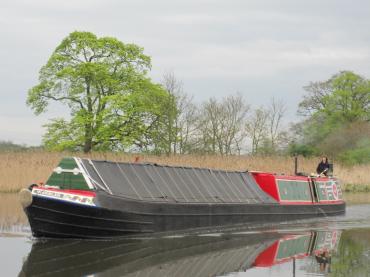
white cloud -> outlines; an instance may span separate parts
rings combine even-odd
[[[44,120],[33,116],[25,104],[27,90],[37,82],[38,70],[47,60],[52,51],[69,32],[76,30],[87,30],[97,34],[114,36],[125,42],[133,42],[145,47],[146,53],[152,56],[153,64],[152,76],[157,81],[165,70],[172,69],[184,81],[185,89],[199,100],[215,95],[221,96],[238,90],[244,93],[252,104],[260,104],[267,97],[279,93],[279,97],[287,100],[292,114],[303,92],[302,88],[308,81],[325,79],[340,70],[349,69],[370,77],[370,39],[368,35],[370,23],[370,1],[358,0],[356,4],[342,0],[316,0],[299,2],[292,0],[256,0],[244,1],[200,0],[176,1],[164,0],[152,1],[96,0],[56,1],[38,0],[2,0],[0,4],[0,31],[2,35],[0,50],[1,69],[0,112],[0,133],[20,141],[29,142],[43,133],[41,125]],[[44,118],[56,116],[48,112]]]

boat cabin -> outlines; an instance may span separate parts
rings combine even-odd
[[[341,187],[338,180],[336,178],[328,177],[304,176],[288,176],[270,173],[258,172],[251,172],[256,181],[263,191],[264,191],[280,203],[285,204],[296,204],[322,203],[343,202]]]
[[[143,185],[143,190],[151,190],[149,181],[144,181],[143,178],[152,178],[155,183],[167,183],[166,187],[171,186],[170,182],[178,178],[169,176],[169,172],[158,172],[159,166],[147,164],[128,164],[123,169],[122,164],[118,167],[119,171],[108,168],[95,162],[88,165],[78,158],[64,158],[54,170],[46,183],[48,187],[66,190],[77,190],[90,191],[100,189],[110,192],[114,188],[105,181],[110,173],[115,174],[120,173],[120,179],[131,185],[124,188],[125,184],[118,185],[124,189],[125,196],[131,190],[140,190],[140,186]],[[252,171],[250,174],[261,189],[280,204],[306,204],[343,202],[340,184],[336,178],[328,177],[296,176],[289,176],[263,172]],[[183,175],[182,179],[186,181],[178,184],[171,184],[178,190],[180,190],[179,194],[184,195],[187,188],[181,189],[181,186],[196,185],[200,191],[204,185],[205,192],[200,194],[205,196],[207,189],[213,189],[214,183],[221,180],[212,180],[209,176],[203,179],[201,171],[188,170],[183,167],[178,167],[176,175],[182,171],[188,171],[187,176]],[[221,184],[224,190],[230,189],[230,195],[234,189],[236,194],[240,189],[234,187],[236,182],[232,180]],[[179,198],[173,189],[168,194],[175,198]],[[245,186],[251,186],[251,180],[245,180]],[[150,170],[156,168],[157,172],[147,173],[150,166]],[[92,172],[97,172],[97,175],[92,178]],[[180,198],[191,197],[186,195]],[[166,193],[162,191],[165,199]],[[132,191],[132,196],[137,192]],[[206,195],[207,199],[212,195]],[[138,165],[142,165],[139,170]],[[139,172],[143,168],[144,172]],[[156,192],[151,192],[152,196]],[[103,168],[106,172],[102,172]],[[194,187],[193,191],[197,191]]]

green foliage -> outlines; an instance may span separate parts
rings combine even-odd
[[[348,165],[362,164],[366,163],[370,163],[370,146],[366,146],[368,147],[360,147],[355,149],[349,150],[343,152],[338,156],[341,161]]]
[[[370,82],[364,78],[349,71],[344,71],[337,74],[324,83],[326,87],[330,84],[329,92],[321,94],[321,100],[322,107],[317,109],[311,116],[312,123],[319,129],[321,133],[325,136],[344,125],[358,121],[365,121],[370,119]]]
[[[69,122],[61,118],[49,120],[52,121],[44,126],[47,127],[47,131],[43,138],[43,143],[46,149],[54,151],[82,151],[84,147],[82,147],[84,139],[83,131],[79,124],[76,122],[77,118],[74,118]]]
[[[160,107],[166,100],[168,96],[160,86],[152,83],[146,75],[151,66],[149,57],[143,54],[143,49],[135,44],[125,44],[115,38],[109,37],[98,38],[92,33],[75,31],[65,38],[52,54],[46,65],[41,68],[39,78],[40,83],[29,90],[27,103],[37,115],[46,111],[50,101],[57,101],[68,107],[70,111],[70,120],[60,119],[53,119],[47,126],[47,132],[44,137],[44,144],[48,149],[59,150],[82,150],[89,153],[92,149],[101,150],[126,149],[134,144],[140,148],[148,147],[149,142],[155,134],[155,125],[161,124],[161,111]]]
[[[166,91],[163,90],[161,86],[153,84],[149,81],[143,82],[137,92],[130,94],[124,97],[117,95],[112,98],[113,102],[111,108],[115,116],[108,117],[105,122],[105,126],[101,131],[100,136],[104,138],[105,144],[110,142],[111,146],[110,148],[117,149],[124,146],[127,149],[134,147],[146,152],[153,152],[164,153],[164,146],[160,143],[164,140],[162,138],[163,126],[166,120],[165,109],[169,96]],[[105,148],[103,144],[103,150]],[[114,142],[119,142],[118,144]]]
[[[309,115],[306,119],[299,124],[298,133],[300,138],[299,144],[305,145],[309,148],[317,149],[318,153],[324,153],[331,156],[337,156],[343,161],[349,164],[362,163],[369,162],[368,147],[360,146],[360,142],[370,136],[370,81],[350,71],[344,71],[332,76],[328,81],[312,83],[305,88],[309,94],[305,96],[299,107],[302,114]]]
[[[370,120],[370,82],[364,78],[349,71],[345,71],[333,77],[331,81],[332,85],[332,93],[323,98],[325,108],[321,111],[333,122],[339,121],[344,123],[357,121],[358,120]]]

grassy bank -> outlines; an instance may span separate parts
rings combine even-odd
[[[136,156],[140,156],[139,162],[153,162],[161,164],[216,168],[230,170],[253,170],[292,174],[294,169],[294,163],[293,158],[289,157],[272,156],[268,157],[230,156],[223,157],[219,156],[195,155],[157,156],[133,155],[128,154],[106,153],[94,153],[89,155],[78,154],[80,156],[98,159],[120,161],[134,161]],[[51,172],[56,166],[61,158],[65,156],[72,156],[77,154],[66,153],[42,152],[15,152],[13,153],[0,153],[0,192],[16,192],[32,183],[43,182],[47,179]],[[347,167],[337,163],[335,165],[335,173],[345,186],[345,191],[370,191],[370,165],[360,165],[352,167]],[[300,157],[299,164],[299,171],[308,173],[314,172],[319,159],[315,158],[306,159]]]

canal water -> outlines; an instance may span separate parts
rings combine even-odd
[[[212,230],[212,232],[195,235],[181,235],[152,238],[128,239],[116,241],[47,240],[37,240],[32,238],[27,221],[18,203],[17,195],[9,194],[0,194],[0,276],[136,276],[191,276],[238,276],[340,276],[361,277],[370,276],[370,194],[345,195],[348,203],[346,215],[291,223],[283,223],[277,226],[254,229]]]

